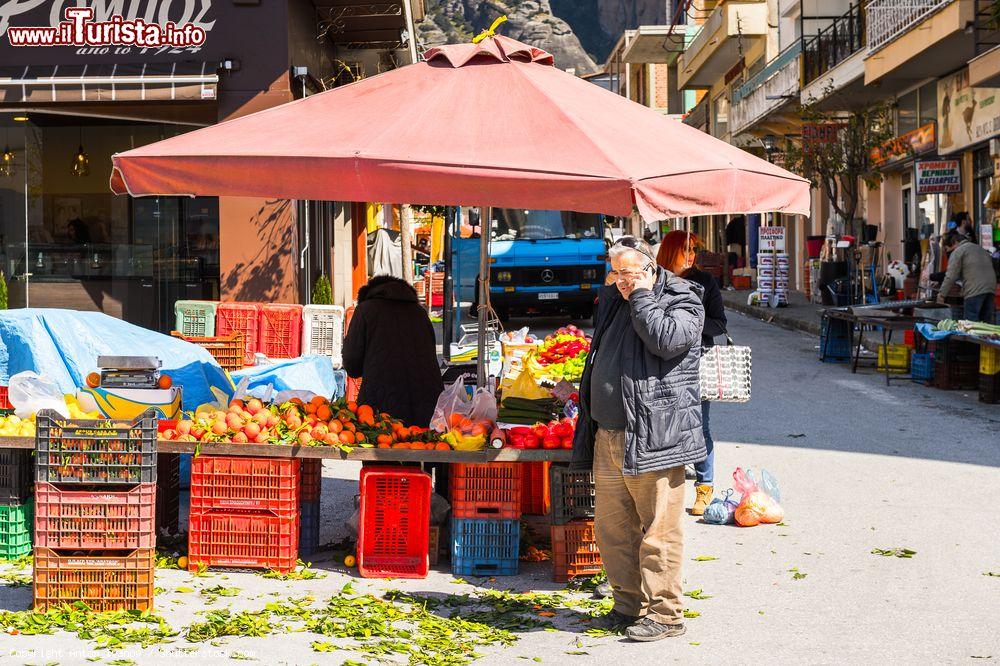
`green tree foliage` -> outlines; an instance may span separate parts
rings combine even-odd
[[[0,310],[4,310],[8,309],[8,292],[7,285],[4,274],[0,270]]]
[[[316,281],[313,289],[311,303],[318,305],[333,305],[332,288],[329,278],[325,275],[321,275]]]

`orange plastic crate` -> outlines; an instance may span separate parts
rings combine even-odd
[[[270,358],[295,358],[300,356],[302,333],[302,306],[289,304],[265,304],[260,306],[259,319],[259,339],[257,351]]]
[[[267,511],[276,516],[286,517],[297,512],[300,499],[299,477],[301,461],[297,459],[200,455],[192,458],[190,493],[190,512],[201,513],[213,510]]]
[[[254,362],[254,355],[258,350],[259,342],[260,308],[256,303],[245,303],[232,302],[228,303],[219,303],[216,314],[216,335],[222,337],[228,336],[234,333],[242,333],[244,340],[244,349],[243,362],[244,366],[252,366]]]
[[[383,467],[362,468],[360,480],[359,528],[357,546],[358,573],[367,578],[425,578],[428,572],[429,562],[431,479],[425,472]]]
[[[282,572],[294,571],[298,555],[299,520],[297,512],[289,517],[278,517],[267,513],[227,512],[192,513],[189,519],[189,536],[188,545],[189,571],[198,571],[199,565],[250,568],[262,568]]]
[[[472,464],[456,463],[451,465],[449,484],[450,488],[453,518],[488,519],[519,519],[521,514],[522,463],[478,463]]]
[[[128,610],[147,610],[153,608],[155,551],[151,549],[139,549],[128,552],[120,551],[102,551],[86,555],[62,554],[47,548],[35,547],[33,563],[34,605],[36,611],[43,611],[69,603],[82,601],[95,611]]]
[[[156,501],[156,485],[152,483],[139,484],[126,491],[63,489],[50,483],[38,482],[35,487],[34,546],[55,549],[94,550],[150,548],[155,547],[155,532],[154,521]]]
[[[522,463],[521,507],[523,515],[547,515],[551,509],[551,500],[549,470],[551,462],[547,461]]]
[[[225,370],[234,371],[245,367],[245,345],[243,333],[237,332],[228,336],[204,337],[185,336],[173,330],[171,335],[200,346],[210,353],[219,365]]]
[[[594,524],[592,520],[576,520],[565,524],[551,526],[551,537],[553,572],[554,582],[567,582],[574,577],[583,576],[592,576],[600,573],[603,566],[594,531]]]

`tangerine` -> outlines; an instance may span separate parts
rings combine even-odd
[[[351,444],[355,442],[354,432],[345,430],[340,433],[339,436],[341,443],[346,444]]]
[[[357,402],[353,401],[349,401],[347,404],[347,408],[350,412],[355,413],[356,413],[358,409],[358,405]]]
[[[329,422],[329,428],[332,433],[339,434],[344,428],[343,424],[340,420],[334,419]]]
[[[322,421],[327,421],[332,417],[332,412],[329,406],[324,404],[317,407],[315,412],[318,419]]]
[[[96,372],[91,372],[86,377],[86,383],[88,387],[92,388],[96,388],[100,386],[101,378],[100,374]]]

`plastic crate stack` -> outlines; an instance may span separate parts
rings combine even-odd
[[[33,478],[33,465],[30,451],[14,449],[0,449],[0,560],[12,560],[30,554],[32,550],[33,504],[32,490]]]
[[[948,338],[935,342],[934,364],[934,383],[936,387],[945,390],[976,390],[979,385],[979,344]]]
[[[284,458],[259,458],[201,455],[192,459],[191,471],[188,551],[189,571],[197,571],[200,566],[254,568],[262,568],[282,572],[294,571],[298,556],[300,485],[300,460]]]
[[[342,364],[342,349],[345,332],[345,309],[339,306],[321,305],[308,305],[303,307],[302,316],[303,321],[302,334],[302,353],[307,354],[328,356],[335,368],[340,368]]]
[[[852,336],[851,323],[845,320],[829,318],[823,318],[821,325],[820,346],[820,361],[828,363],[850,363],[852,352]]]
[[[989,345],[982,345],[980,351],[979,380],[979,400],[986,403],[995,404],[1000,402],[1000,347]]]
[[[37,417],[35,462],[34,551],[34,606],[38,612],[81,600],[94,610],[147,610],[153,607],[158,463],[156,450],[157,418],[151,409],[132,422],[76,420],[65,419],[51,411],[41,411]]]
[[[243,338],[244,351],[242,361],[244,366],[254,366],[255,355],[259,348],[260,322],[260,308],[258,304],[252,303],[229,302],[217,304],[216,335],[222,337],[230,336],[236,333],[241,334]]]
[[[553,465],[550,469],[550,485],[552,496],[552,515],[551,534],[553,577],[556,582],[567,582],[574,577],[597,575],[604,566],[597,546],[594,528],[595,491],[593,472],[570,471],[567,467]]]
[[[907,373],[910,369],[910,355],[911,351],[910,347],[904,344],[883,344],[878,347],[877,370],[891,373],[902,374]]]
[[[300,558],[310,556],[319,550],[320,542],[320,505],[323,463],[322,459],[303,459],[301,463],[300,498],[299,513],[300,517],[298,550]]]
[[[552,462],[546,461],[520,463],[522,467],[521,510],[523,515],[543,516],[548,515],[551,509],[551,499],[549,469]]]
[[[426,578],[429,568],[429,552],[431,477],[422,471],[396,466],[371,466],[362,468],[360,478],[359,527],[356,553],[359,574],[367,578]]]
[[[934,377],[934,356],[933,352],[916,352],[911,355],[911,379],[915,382],[927,384],[932,382]]]
[[[520,538],[520,520],[522,513],[522,463],[493,463],[471,464],[456,463],[451,465],[449,483],[452,509],[451,532],[451,564],[453,574],[477,576],[516,575],[518,570]]]

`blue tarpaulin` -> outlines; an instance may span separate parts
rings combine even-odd
[[[0,384],[7,384],[9,377],[22,371],[31,370],[57,384],[63,393],[74,393],[85,384],[85,375],[98,370],[97,357],[102,355],[117,356],[153,356],[161,360],[161,370],[171,376],[175,384],[182,387],[183,409],[192,410],[205,403],[217,400],[209,387],[215,387],[228,395],[232,394],[233,386],[226,374],[207,351],[194,344],[133,325],[102,313],[30,308],[0,312]]]
[[[916,330],[925,338],[932,341],[946,338],[954,334],[956,331],[945,331],[937,330],[934,324],[926,323],[918,323],[916,326]]]
[[[275,393],[289,390],[309,392],[327,397],[341,397],[345,391],[345,376],[343,372],[333,368],[329,356],[309,355],[298,358],[277,360],[271,364],[247,368],[231,373],[233,382],[238,385],[245,378],[249,379],[247,390],[259,396],[259,391],[252,390],[272,386]]]

